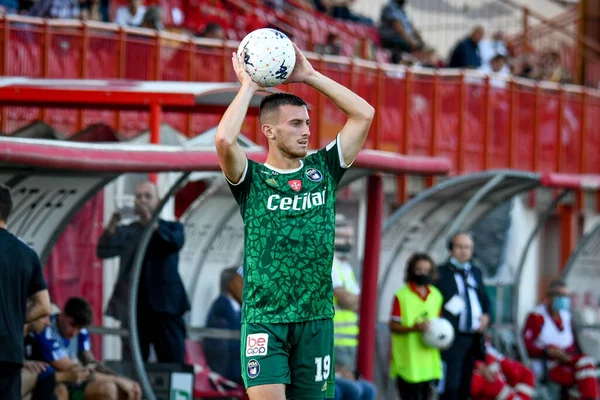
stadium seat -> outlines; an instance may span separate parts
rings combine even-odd
[[[186,346],[186,363],[194,365],[194,398],[216,398],[247,399],[244,389],[235,383],[211,371],[206,361],[202,344],[197,341],[193,341],[188,339],[185,344]]]

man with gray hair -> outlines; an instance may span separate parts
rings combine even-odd
[[[243,287],[242,268],[235,266],[222,270],[220,282],[221,293],[213,303],[209,311],[205,327],[240,331],[241,327],[241,314],[242,292]],[[242,381],[241,372],[240,343],[240,339],[205,339],[204,345],[207,362],[211,369],[224,377],[241,385]]]

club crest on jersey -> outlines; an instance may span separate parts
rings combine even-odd
[[[253,359],[248,361],[247,368],[247,374],[250,379],[254,379],[255,378],[259,375],[260,371],[260,366],[259,362]]]
[[[306,174],[309,179],[314,182],[318,182],[322,180],[324,178],[323,177],[319,170],[312,168],[310,168],[306,170]]]
[[[288,181],[288,183],[292,190],[299,192],[302,188],[302,181],[300,180],[292,180]]]

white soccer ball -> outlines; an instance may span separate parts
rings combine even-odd
[[[296,60],[295,51],[291,41],[286,35],[279,31],[274,29],[265,28],[256,30],[248,34],[241,42],[238,48],[237,55],[243,59],[246,71],[248,72],[254,82],[266,87],[272,87],[280,84],[286,80],[291,74],[295,66]]]
[[[454,330],[451,324],[447,319],[442,318],[438,318],[429,321],[428,327],[424,333],[424,341],[428,346],[443,350],[451,346],[455,336]]]

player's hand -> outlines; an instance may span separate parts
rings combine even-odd
[[[547,351],[548,356],[552,359],[559,361],[561,363],[567,363],[571,361],[570,357],[567,353],[560,349],[555,347],[550,347]]]
[[[79,385],[83,382],[87,381],[92,371],[86,368],[75,367],[68,370],[66,377],[66,381],[72,383]]]
[[[478,330],[476,331],[480,332],[484,332],[488,327],[490,322],[490,318],[488,314],[482,314],[479,319],[480,323],[480,326]]]
[[[487,382],[490,383],[494,382],[495,378],[494,374],[491,371],[484,363],[480,363],[478,369],[478,370]]]
[[[24,363],[23,367],[27,370],[36,374],[39,374],[45,371],[49,366],[47,363],[39,361],[32,361],[26,360]]]
[[[313,67],[300,50],[294,42],[293,44],[295,51],[296,57],[296,61],[295,66],[292,73],[289,77],[284,83],[304,83],[309,77],[315,73],[315,71]]]
[[[121,217],[120,213],[116,212],[111,216],[111,218],[107,227],[107,229],[110,233],[114,233],[121,219]]]
[[[415,324],[413,327],[414,330],[418,332],[424,332],[427,330],[429,323],[428,321],[424,321],[426,322],[415,323]]]
[[[259,85],[251,79],[251,77],[245,69],[244,60],[243,56],[239,56],[234,51],[232,54],[232,64],[237,77],[240,83],[244,87],[248,87],[256,91],[264,89],[263,87]]]
[[[132,380],[123,377],[119,377],[116,381],[117,386],[121,391],[125,393],[127,399],[136,400],[141,400],[141,389],[138,383]]]

